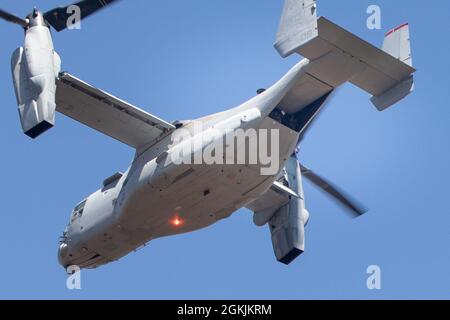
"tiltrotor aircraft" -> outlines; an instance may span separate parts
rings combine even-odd
[[[50,28],[60,31],[66,29],[77,11],[82,19],[118,1],[114,0],[83,0],[71,6],[58,8],[43,14],[35,8],[24,20],[0,9],[0,17],[23,27],[25,34],[24,45],[14,52],[12,58],[12,74],[23,132],[34,139],[54,125],[56,111],[134,148],[136,152],[131,165],[125,173],[117,173],[104,180],[102,188],[75,206],[70,221],[60,241],[58,254],[60,263],[65,268],[75,265],[81,268],[94,268],[117,260],[154,239],[199,230],[228,217],[242,207],[254,211],[254,221],[257,226],[269,225],[276,259],[287,265],[305,251],[305,227],[309,219],[309,214],[305,207],[302,178],[306,178],[332,196],[357,216],[366,211],[327,181],[300,164],[297,159],[298,146],[307,130],[338,87],[349,82],[371,94],[371,102],[382,112],[414,91],[414,83],[408,24],[402,25],[387,33],[381,50],[322,17],[318,18],[316,0],[285,0],[280,26],[276,37],[275,48],[283,58],[296,54],[305,57],[280,80],[267,90],[258,90],[258,95],[237,107],[193,121],[166,122],[124,101],[94,87],[68,73],[60,72],[61,61],[54,49]],[[268,163],[249,161],[251,151],[249,135],[240,140],[232,138],[233,156],[243,150],[248,155],[242,163],[217,162],[211,163],[190,161],[213,145],[229,148],[224,138],[239,130],[246,132],[278,132],[274,137],[257,140],[268,150],[277,150],[271,155],[279,165],[271,173],[261,174]],[[173,139],[180,132],[191,134],[186,139]],[[212,154],[217,157],[219,148]]]

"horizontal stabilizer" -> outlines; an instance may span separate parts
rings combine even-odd
[[[295,52],[311,61],[306,70],[307,74],[327,86],[335,88],[346,82],[350,82],[374,96],[372,100],[379,110],[383,110],[401,99],[412,91],[412,87],[406,90],[412,79],[412,74],[416,71],[412,66],[410,58],[409,32],[405,26],[391,33],[385,42],[385,51],[374,46],[323,17],[317,18],[317,8],[314,0],[286,0],[275,47],[283,58]]]

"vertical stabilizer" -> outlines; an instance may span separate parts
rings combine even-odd
[[[410,38],[409,24],[405,23],[398,27],[393,29],[386,34],[383,45],[382,49],[397,59],[409,65],[409,66],[413,66],[412,61]]]
[[[393,29],[386,34],[382,49],[387,53],[409,66],[413,67],[411,46],[409,24],[405,23]],[[381,111],[386,109],[407,96],[414,91],[414,78],[412,74],[409,77],[400,83],[398,85],[379,96],[374,96],[371,100],[374,105]]]
[[[297,49],[310,40],[318,36],[317,19],[317,15],[316,0],[286,0],[284,6],[279,28],[277,35],[275,46],[280,55],[284,58],[297,51]]]

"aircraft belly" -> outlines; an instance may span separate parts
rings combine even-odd
[[[147,200],[134,207],[132,203],[126,210],[134,214],[127,214],[123,227],[129,230],[131,234],[146,238],[144,242],[155,238],[194,231],[208,226],[230,215],[245,204],[249,199],[248,192],[269,178],[262,176],[255,169],[244,166],[210,165],[192,166],[191,174],[181,180],[162,190],[154,188],[150,189]],[[183,226],[176,227],[171,224],[171,220],[176,217],[183,219]]]
[[[123,255],[132,248],[137,248],[156,238],[191,232],[207,227],[229,216],[234,212],[259,197],[269,189],[285,162],[295,150],[298,137],[298,133],[269,118],[260,123],[259,129],[276,129],[279,133],[278,166],[273,175],[261,175],[261,165],[189,165],[179,171],[179,175],[170,184],[163,186],[150,183],[128,194],[129,201],[120,214],[121,238],[124,244],[115,249],[118,254]],[[176,226],[171,222],[177,217],[183,222]]]

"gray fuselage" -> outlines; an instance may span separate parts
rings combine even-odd
[[[106,185],[77,206],[61,241],[59,249],[59,261],[65,267],[76,265],[82,268],[93,268],[117,260],[154,239],[199,230],[230,216],[232,213],[258,198],[268,190],[296,148],[300,132],[292,129],[269,116],[298,76],[307,60],[292,69],[287,75],[271,88],[240,106],[230,110],[193,121],[185,122],[180,129],[192,133],[191,138],[179,143],[173,141],[173,134],[165,137],[155,144],[137,151],[135,159],[126,173]],[[245,130],[276,129],[279,133],[279,146],[276,157],[278,165],[272,174],[261,175],[262,164],[237,163],[224,160],[224,164],[173,164],[173,154],[178,153],[182,143],[187,143],[195,146],[187,158],[194,158],[196,154],[203,151],[212,141],[197,143],[199,138],[194,129],[200,124],[202,136],[214,135],[213,141],[220,141],[227,147],[224,136],[239,129]],[[251,151],[244,140],[244,150],[248,155]]]

